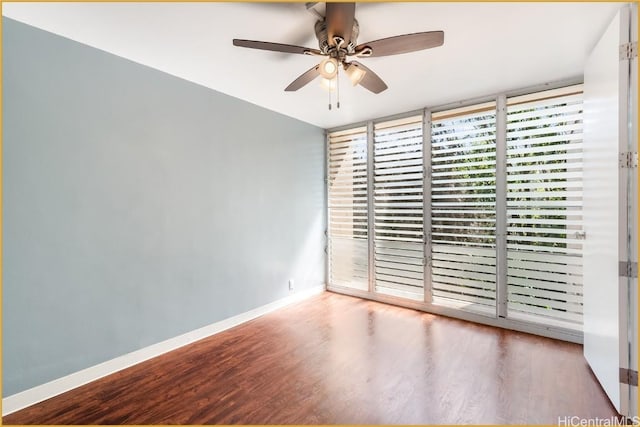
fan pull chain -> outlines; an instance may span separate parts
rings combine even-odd
[[[328,109],[330,110],[332,109],[331,96],[331,90],[327,91],[329,92],[329,100]]]
[[[341,108],[340,107],[340,89],[339,80],[339,73],[337,73],[336,76],[336,82],[337,100],[337,109]]]

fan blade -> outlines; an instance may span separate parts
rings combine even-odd
[[[432,31],[430,32],[425,32],[401,35],[378,40],[358,45],[355,49],[356,53],[361,51],[366,48],[371,48],[372,52],[368,57],[376,57],[394,55],[422,50],[440,46],[444,43],[444,31]]]
[[[336,36],[342,37],[345,41],[345,46],[348,44],[351,38],[354,23],[355,9],[355,3],[326,3],[326,22],[329,46],[336,46],[333,37]]]
[[[367,67],[360,63],[356,61],[352,61],[350,64],[365,71],[366,73],[362,79],[359,84],[365,88],[376,94],[380,93],[388,88],[385,82],[376,74]]]
[[[313,80],[320,75],[319,70],[320,65],[318,64],[313,67],[301,75],[296,79],[288,86],[285,89],[285,91],[296,91],[312,81]]]
[[[248,48],[264,50],[297,54],[305,54],[310,53],[320,55],[322,54],[319,50],[310,48],[292,45],[250,40],[233,39],[233,45],[236,46]]]

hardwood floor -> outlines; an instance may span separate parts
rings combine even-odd
[[[325,293],[294,306],[290,306],[214,336],[119,372],[3,418],[3,424],[444,424],[558,424],[558,417],[607,418],[617,415],[582,357],[582,346],[443,317],[331,293]]]

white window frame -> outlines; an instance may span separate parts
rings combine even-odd
[[[547,324],[530,322],[506,317],[507,288],[506,245],[506,106],[507,98],[575,85],[584,83],[581,77],[549,83],[435,107],[423,109],[328,129],[327,133],[365,126],[368,130],[369,147],[367,160],[373,163],[373,127],[375,123],[422,114],[423,126],[424,186],[423,190],[425,243],[424,288],[425,297],[423,301],[416,301],[374,292],[373,280],[373,237],[372,204],[369,205],[369,272],[369,290],[363,291],[334,285],[327,282],[326,290],[339,293],[460,319],[577,343],[583,343],[582,331]],[[431,261],[430,257],[431,233],[431,167],[431,118],[433,113],[480,104],[487,102],[496,102],[496,238],[497,262],[496,287],[496,311],[491,313],[470,312],[451,304],[439,304],[431,301]],[[371,204],[373,197],[373,180],[368,186],[368,199]],[[329,162],[327,158],[326,167],[328,172]],[[369,168],[370,175],[374,172]]]

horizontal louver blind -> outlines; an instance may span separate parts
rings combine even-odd
[[[434,114],[432,118],[431,193],[432,227],[432,292],[434,300],[446,299],[464,303],[468,308],[483,311],[495,306],[496,258],[495,234],[496,220],[496,125],[495,104],[470,107],[468,112],[456,110]]]
[[[573,322],[575,329],[579,328],[582,321],[582,241],[579,236],[582,229],[582,93],[576,93],[559,96],[555,90],[553,97],[518,102],[518,98],[509,100],[507,119],[507,226],[508,312],[510,317],[535,316],[536,322],[548,322],[552,319],[564,322]],[[566,90],[576,92],[576,87]]]
[[[424,299],[424,241],[423,218],[423,152],[422,115],[374,124],[374,178],[375,286],[376,292],[420,300]]]
[[[328,164],[329,252],[329,281],[331,285],[364,290],[368,290],[368,252],[367,191],[367,141],[366,126],[329,133]]]

